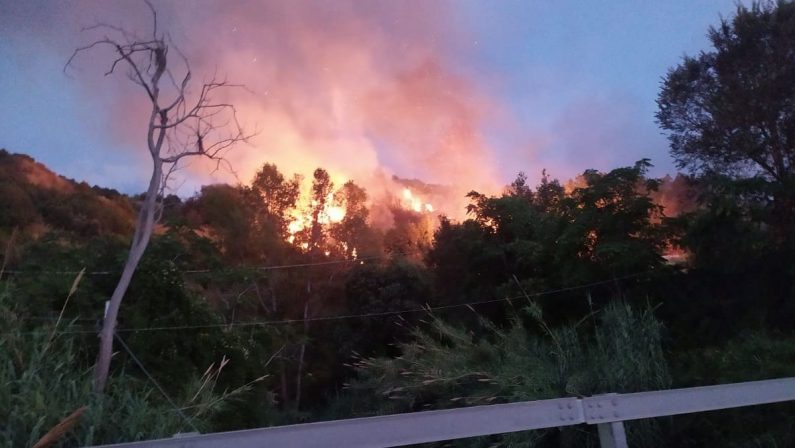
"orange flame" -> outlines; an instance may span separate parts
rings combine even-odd
[[[427,212],[430,213],[434,211],[434,207],[429,203],[424,203],[421,199],[417,198],[411,190],[407,187],[402,191],[403,197],[402,206],[407,209],[419,213]]]
[[[303,191],[298,201],[299,204],[293,212],[292,219],[289,223],[287,229],[288,233],[287,240],[290,243],[296,243],[296,234],[309,227],[312,221],[311,217],[311,209],[317,206],[317,201],[309,199],[309,192]],[[326,199],[322,210],[319,211],[318,218],[318,223],[322,225],[336,224],[342,221],[346,217],[347,212],[344,206],[334,204],[334,194],[330,192]],[[306,250],[308,247],[308,243],[303,243],[299,246]]]
[[[342,221],[346,215],[346,211],[343,207],[339,206],[330,206],[325,210],[325,214],[328,218],[328,221],[332,223],[337,223]]]

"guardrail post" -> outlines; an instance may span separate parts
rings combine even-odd
[[[583,408],[585,412],[586,423],[597,425],[601,448],[628,448],[623,421],[620,420],[618,393],[611,393],[587,398],[583,400]]]
[[[623,422],[622,421],[600,424],[597,425],[601,448],[628,448]]]

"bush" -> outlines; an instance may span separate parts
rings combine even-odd
[[[749,332],[738,336],[720,346],[694,349],[680,354],[673,360],[677,374],[677,386],[687,387],[791,377],[795,376],[795,337],[765,332]],[[795,402],[786,402],[777,404],[733,409],[716,412],[691,414],[674,418],[675,428],[670,444],[683,447],[714,446],[737,447],[785,447],[795,446]]]
[[[110,378],[106,391],[101,395],[92,392],[92,366],[80,361],[87,356],[81,349],[81,332],[89,330],[78,326],[73,322],[26,325],[27,315],[12,303],[7,285],[0,284],[5,289],[0,292],[0,404],[0,447],[16,447],[31,446],[66,416],[85,405],[85,411],[75,426],[60,437],[56,446],[82,446],[169,437],[179,432],[210,429],[208,423],[223,406],[226,399],[246,388],[219,395],[212,391],[222,366],[210,370],[201,378],[187,379],[184,389],[172,395],[176,402],[183,404],[184,417],[172,406],[145,380],[135,378],[126,371],[120,371]]]
[[[526,314],[543,329],[541,335],[517,318],[507,329],[500,329],[484,320],[482,324],[488,331],[482,336],[447,324],[439,319],[433,319],[428,329],[415,332],[415,341],[400,345],[402,356],[394,359],[378,358],[361,359],[357,364],[358,380],[349,387],[356,398],[347,404],[359,403],[353,412],[389,413],[454,407],[462,405],[501,403],[609,393],[664,389],[670,386],[668,367],[661,348],[661,327],[650,311],[638,312],[621,303],[613,303],[602,311],[591,332],[585,332],[575,324],[552,329],[545,324],[536,306],[526,307]],[[595,435],[579,428],[526,432],[471,440],[473,446],[487,446],[495,442],[503,446],[535,446],[550,443],[556,446],[581,446],[595,443]],[[631,446],[656,446],[660,434],[654,421],[640,421],[627,424]]]

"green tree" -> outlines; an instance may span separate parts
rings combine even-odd
[[[695,57],[685,57],[682,63],[668,72],[659,95],[657,118],[662,128],[670,133],[671,153],[679,165],[696,173],[716,172],[742,178],[757,176],[768,181],[764,187],[773,200],[774,222],[784,231],[790,227],[795,217],[795,84],[795,12],[795,2],[755,2],[749,7],[739,6],[733,19],[723,19],[719,26],[710,28],[708,36],[714,48]]]
[[[101,341],[95,371],[95,389],[99,392],[103,391],[110,367],[114,341],[113,334],[121,304],[138,265],[148,245],[160,216],[160,203],[169,178],[180,163],[194,157],[206,157],[221,164],[224,151],[248,137],[241,128],[233,104],[215,102],[213,96],[229,84],[214,77],[200,86],[195,93],[190,92],[192,73],[187,60],[183,57],[184,69],[179,73],[173,58],[169,64],[168,54],[172,41],[168,33],[159,30],[156,9],[147,2],[153,18],[151,34],[141,38],[125,29],[101,23],[87,29],[100,35],[92,43],[77,48],[67,62],[65,69],[69,67],[77,56],[100,47],[110,48],[114,55],[107,76],[126,67],[127,78],[142,89],[151,108],[146,129],[146,149],[152,161],[152,170],[147,189],[139,207],[127,259],[115,289],[110,298],[100,337]]]
[[[565,196],[565,190],[564,188],[557,179],[550,180],[549,176],[545,168],[542,173],[541,183],[536,187],[536,191],[533,202],[538,209],[543,212],[550,213],[554,211],[560,202]]]
[[[352,314],[377,314],[405,310],[417,310],[426,305],[431,295],[431,283],[427,270],[421,265],[402,258],[395,258],[386,264],[372,263],[356,266],[347,276],[345,284],[346,311]],[[356,319],[343,324],[335,323],[339,356],[345,359],[355,352],[367,356],[394,354],[394,342],[404,340],[422,315],[415,312],[402,315],[388,314],[375,318]],[[363,334],[369,335],[365,339],[357,336]]]
[[[368,225],[369,211],[367,204],[368,195],[365,189],[357,185],[352,181],[347,181],[334,195],[334,204],[345,209],[345,215],[341,221],[330,223],[329,233],[338,246],[338,250],[347,257],[353,256],[354,250],[358,257],[378,255],[380,243],[378,234]]]
[[[696,56],[687,57],[666,75],[658,100],[657,122],[669,133],[671,153],[679,165],[700,176],[701,208],[685,220],[683,246],[691,251],[694,265],[704,277],[700,283],[711,288],[698,292],[723,298],[730,312],[720,320],[722,325],[746,316],[748,310],[761,317],[757,325],[770,325],[777,321],[790,330],[795,304],[792,299],[795,288],[792,266],[795,259],[795,241],[792,230],[795,226],[795,81],[795,3],[788,1],[772,1],[737,7],[735,16],[708,30],[712,48]]]
[[[257,172],[252,182],[250,190],[254,197],[253,206],[257,213],[256,215],[258,231],[274,233],[282,239],[286,239],[289,220],[288,212],[295,208],[299,195],[299,177],[295,176],[288,181],[275,165],[266,163]]]
[[[189,200],[186,205],[186,213],[193,226],[205,231],[214,239],[227,258],[239,263],[254,256],[251,252],[253,248],[249,244],[252,231],[253,211],[246,200],[245,191],[241,188],[223,184],[203,186],[199,195]]]
[[[33,201],[29,194],[20,186],[8,180],[3,180],[0,184],[0,227],[8,228],[19,227],[24,228],[42,219],[41,218]]]
[[[519,172],[516,178],[508,187],[506,191],[508,195],[520,197],[532,202],[534,198],[532,187],[527,184],[527,175],[523,172]]]
[[[663,212],[652,200],[649,193],[657,189],[659,182],[655,179],[646,179],[645,174],[651,165],[645,158],[630,167],[617,168],[605,174],[594,170],[587,170],[583,174],[586,185],[575,189],[560,205],[563,218],[567,224],[555,246],[555,260],[563,277],[576,283],[634,274],[660,266],[664,262],[660,254],[667,237],[660,227],[653,224],[653,218]]]

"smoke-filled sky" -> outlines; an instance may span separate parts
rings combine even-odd
[[[276,163],[283,172],[309,174],[318,165],[326,168],[339,180],[351,178],[371,187],[379,177],[399,176],[468,189],[496,190],[522,169],[535,181],[543,168],[563,181],[587,168],[608,169],[651,157],[657,175],[675,171],[664,138],[654,122],[655,101],[661,77],[684,56],[707,48],[706,29],[734,12],[735,0],[591,1],[282,0],[244,1],[155,1],[160,24],[191,62],[196,81],[215,71],[232,82],[245,84],[246,88],[230,94],[246,127],[259,131],[250,143],[227,153],[240,181],[246,183],[264,161]],[[148,114],[145,94],[122,75],[103,77],[112,54],[101,50],[81,55],[64,74],[63,68],[73,49],[101,36],[80,28],[101,21],[145,34],[151,31],[151,16],[142,1],[0,0],[0,147],[29,154],[68,177],[131,192],[144,190],[148,167],[144,136]],[[179,194],[190,195],[200,184],[234,179],[225,172],[211,174],[207,166],[197,162],[183,171]]]

